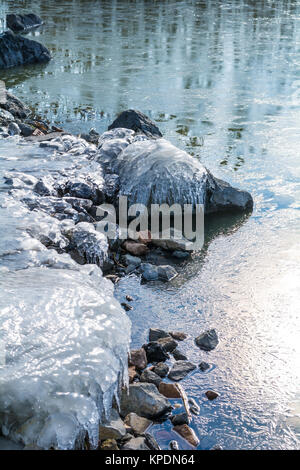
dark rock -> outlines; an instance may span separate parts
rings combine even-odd
[[[100,450],[108,450],[110,451],[115,450],[119,450],[119,448],[115,439],[108,439],[104,441],[103,441],[100,446]]]
[[[96,187],[94,183],[86,181],[87,182],[80,181],[76,182],[68,182],[65,187],[65,191],[68,195],[72,197],[79,198],[88,199],[92,201],[96,204],[101,204],[104,200],[104,198],[102,190]]]
[[[24,31],[30,30],[31,29],[42,25],[43,23],[42,19],[37,15],[32,13],[28,14],[23,14],[25,15],[17,14],[8,14],[6,17],[6,21],[7,27],[13,31],[14,33],[18,33]]]
[[[178,259],[182,260],[186,259],[190,257],[190,253],[186,251],[185,251],[176,250],[172,252],[172,256]]]
[[[34,128],[30,125],[23,123],[19,121],[17,123],[20,129],[21,135],[24,137],[28,137],[32,135],[34,131]]]
[[[168,375],[168,378],[175,381],[178,381],[182,379],[187,376],[190,372],[196,368],[196,365],[195,365],[188,361],[182,361],[180,360],[175,363],[170,371]]]
[[[130,305],[124,302],[122,302],[121,305],[125,310],[125,311],[129,311],[133,309],[134,308]]]
[[[134,300],[130,295],[126,295],[126,300],[130,302],[132,302]]]
[[[138,257],[128,254],[127,254],[122,257],[122,258],[126,266],[133,266],[134,268],[138,267],[141,263],[141,259]]]
[[[162,382],[161,380],[161,382],[159,385],[159,392],[163,395],[168,398],[181,398],[181,396],[180,391],[176,385],[177,384]]]
[[[25,38],[21,36],[15,35],[11,32],[8,31],[0,34],[0,68],[7,68],[22,65],[38,63],[47,63],[51,58],[50,53],[46,47],[36,41]]]
[[[150,328],[149,333],[149,341],[151,342],[156,341],[161,338],[165,338],[169,336],[169,335],[166,331],[156,328]]]
[[[210,365],[207,363],[203,361],[203,363],[202,361],[199,365],[200,370],[203,372],[204,372],[210,368]]]
[[[182,412],[184,413],[181,413],[174,415],[171,417],[171,421],[174,427],[175,426],[185,424],[189,424],[189,417],[187,413],[186,412]]]
[[[130,413],[133,412],[143,417],[150,419],[154,419],[163,415],[172,409],[170,402],[162,395],[158,392],[157,387],[153,384],[140,382],[129,385],[129,390],[123,390],[121,397],[121,412],[122,416],[126,416]]]
[[[173,350],[172,353],[173,356],[176,361],[181,360],[187,360],[187,356],[184,355],[186,354],[183,354],[180,350],[176,348],[176,349]]]
[[[179,445],[177,441],[173,440],[171,442],[170,440],[169,446],[171,450],[179,450]]]
[[[192,428],[191,428],[186,424],[182,424],[184,425],[180,425],[174,426],[173,430],[179,434],[185,439],[194,447],[195,447],[199,444],[199,440],[196,435]]]
[[[207,351],[213,350],[217,345],[219,341],[218,342],[218,337],[215,329],[210,329],[199,335],[195,340],[196,345],[201,349]]]
[[[163,378],[164,377],[168,374],[169,370],[169,367],[165,364],[162,362],[161,362],[154,366],[152,370],[158,375]]]
[[[205,392],[206,397],[210,400],[213,400],[215,399],[220,395],[216,392],[211,390],[207,390],[209,391]]]
[[[128,414],[125,418],[124,423],[128,426],[136,433],[141,434],[145,432],[148,427],[152,424],[152,421],[148,420],[148,419],[137,415],[137,414],[132,412]]]
[[[13,95],[7,92],[6,93],[6,99],[5,103],[0,104],[0,107],[8,112],[10,117],[21,119],[26,119],[24,118],[28,117],[31,112],[29,108],[24,105],[24,103]],[[1,56],[1,50],[0,52],[0,58]],[[1,34],[0,37],[1,39]]]
[[[141,256],[147,253],[149,250],[147,246],[141,243],[138,243],[130,240],[126,240],[123,244],[124,249],[134,256],[137,257]]]
[[[147,359],[146,352],[144,348],[140,348],[140,349],[131,350],[130,352],[129,365],[132,365],[136,367],[137,369],[142,370],[147,367]]]
[[[14,122],[10,122],[8,126],[8,131],[9,135],[13,136],[16,135],[20,135],[21,132],[19,126]]]
[[[142,374],[141,373],[140,380],[141,382],[152,383],[156,385],[158,387],[162,380],[160,376],[158,375],[153,371],[149,369],[145,369]]]
[[[207,192],[205,203],[205,214],[212,213],[222,211],[237,211],[235,210],[251,211],[253,208],[253,199],[251,195],[246,191],[241,190],[233,187],[228,183],[213,176],[208,172],[209,176],[209,189]]]
[[[154,437],[150,434],[148,433],[146,433],[144,434],[146,443],[148,447],[152,450],[161,450],[161,449]]]
[[[126,433],[126,429],[123,422],[120,417],[117,411],[113,408],[112,407],[111,413],[110,420],[106,422],[100,424],[99,429],[99,435],[101,440],[114,439],[118,440],[122,438]]]
[[[167,337],[158,339],[157,341],[163,348],[165,352],[171,352],[175,350],[178,344],[171,336],[169,336]]]
[[[132,110],[129,110],[122,112],[108,128],[110,130],[116,128],[122,128],[131,129],[137,133],[143,134],[151,138],[157,138],[162,137],[162,135],[158,128],[147,116],[142,113],[138,111]]]
[[[153,281],[158,280],[166,282],[166,281],[170,281],[175,278],[178,274],[176,270],[171,266],[167,265],[164,265],[156,266],[149,263],[142,263],[140,267],[140,271],[142,275],[142,280],[145,281]]]
[[[173,337],[175,340],[182,341],[186,339],[187,338],[187,334],[186,334],[182,332],[175,331],[171,331],[170,333],[169,331],[169,335]]]
[[[167,360],[169,358],[168,354],[164,351],[163,346],[156,342],[150,342],[147,344],[143,345],[143,347],[146,353],[148,363],[155,362],[159,362]]]

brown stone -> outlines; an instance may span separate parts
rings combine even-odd
[[[131,429],[137,433],[140,434],[144,433],[148,427],[152,424],[152,421],[151,421],[146,418],[137,415],[136,413],[132,412],[127,415],[124,421],[125,425],[130,426]]]
[[[181,395],[179,390],[176,384],[161,382],[159,385],[159,392],[163,395],[168,398],[181,398]]]
[[[213,400],[215,399],[220,395],[216,392],[211,390],[207,390],[209,391],[205,392],[206,397],[210,400]]]
[[[129,383],[133,383],[134,379],[139,376],[137,375],[139,374],[137,374],[135,366],[130,366],[128,367]]]
[[[183,425],[178,425],[173,427],[173,430],[179,434],[181,436],[188,441],[188,443],[195,447],[199,444],[199,440],[196,435],[194,431],[186,424],[181,424]]]
[[[147,364],[147,358],[145,350],[142,348],[141,348],[137,350],[132,350],[130,351],[129,364],[130,366],[134,366],[138,369],[142,370],[142,369],[146,368]]]
[[[175,331],[171,331],[170,333],[169,331],[170,336],[172,336],[175,340],[182,341],[186,339],[187,338],[187,334],[186,334],[182,332]]]
[[[119,450],[119,448],[115,439],[107,439],[102,442],[100,448],[102,450]]]
[[[138,237],[138,241],[143,244],[147,244],[151,242],[151,232],[149,231],[140,231]]]
[[[131,254],[135,256],[141,256],[146,254],[149,250],[148,248],[145,244],[141,243],[133,242],[135,241],[126,240],[123,244],[123,248]]]

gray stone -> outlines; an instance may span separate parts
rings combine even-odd
[[[171,336],[170,336],[167,337],[158,339],[157,342],[159,344],[162,346],[164,351],[167,352],[171,352],[175,350],[178,344]]]
[[[210,329],[200,334],[195,340],[196,345],[201,349],[207,351],[213,350],[217,345],[219,341],[218,342],[218,337],[215,329]]]
[[[10,29],[15,33],[23,32],[42,25],[43,23],[42,19],[38,16],[36,14],[30,13],[28,14],[7,14],[6,19],[6,23],[8,28]]]
[[[141,375],[140,377],[140,381],[143,382],[152,383],[156,385],[158,387],[160,383],[162,380],[160,376],[158,375],[153,371],[149,369],[145,369]]]
[[[117,439],[121,439],[125,435],[127,431],[125,426],[118,413],[115,409],[112,409],[111,412],[110,420],[108,422],[102,423],[99,427],[99,436],[101,440],[114,439],[119,440]]]
[[[128,426],[135,432],[139,434],[141,434],[145,432],[148,427],[152,424],[152,421],[140,416],[133,412],[128,414],[125,418],[124,423]]]
[[[168,374],[169,370],[169,368],[165,363],[161,362],[159,363],[153,367],[153,372],[154,372],[158,375],[163,378],[164,377]]]
[[[19,35],[16,35],[9,31],[0,34],[0,68],[7,68],[22,65],[38,63],[46,63],[52,58],[47,48],[38,42],[29,39]]]
[[[181,360],[187,360],[187,356],[184,355],[186,354],[183,354],[180,350],[176,348],[176,349],[172,351],[172,354],[174,358],[176,361]]]
[[[182,379],[192,371],[196,368],[196,365],[188,361],[178,360],[173,366],[168,375],[168,378],[175,381],[178,381]]]
[[[203,361],[199,364],[200,371],[201,370],[203,372],[204,372],[210,368],[210,365],[207,363]]]
[[[129,413],[134,412],[143,417],[150,419],[158,418],[172,409],[170,402],[158,392],[157,387],[153,384],[140,382],[129,385],[128,394],[127,390],[123,390],[121,396],[121,412],[122,416],[127,416]]]
[[[166,281],[170,281],[175,278],[178,274],[176,270],[171,266],[167,265],[164,265],[156,266],[149,263],[142,263],[140,267],[140,270],[142,274],[142,280],[147,281],[153,281],[158,280],[166,282]]]
[[[117,128],[121,128],[130,129],[136,132],[136,133],[140,133],[153,138],[162,137],[162,135],[158,128],[147,116],[140,112],[130,109],[122,112],[108,128],[110,130]]]
[[[141,264],[141,258],[134,256],[133,256],[129,254],[125,254],[123,257],[123,259],[126,265],[128,266],[132,266],[136,268],[137,267]]]
[[[129,440],[122,446],[122,450],[150,450],[146,443],[146,441],[144,437],[137,437]]]
[[[190,253],[186,251],[175,250],[174,252],[173,250],[172,256],[178,259],[182,260],[186,259],[190,257]]]
[[[190,421],[189,418],[188,414],[186,412],[182,412],[184,413],[181,413],[174,415],[171,417],[171,421],[174,426],[179,425],[185,424],[189,424]]]
[[[16,135],[20,135],[21,132],[19,127],[16,123],[12,122],[10,122],[8,126],[8,131],[9,135],[13,136]]]
[[[149,333],[149,341],[151,342],[156,341],[161,338],[165,338],[170,336],[169,335],[166,331],[156,328],[150,328]]]

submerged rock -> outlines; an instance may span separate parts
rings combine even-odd
[[[203,372],[204,372],[210,368],[210,365],[204,361],[202,361],[199,365],[200,370]]]
[[[47,48],[38,42],[16,35],[9,31],[8,31],[0,34],[0,68],[7,68],[22,65],[38,63],[46,63],[52,58]]]
[[[158,375],[163,378],[164,377],[168,374],[169,370],[169,366],[162,362],[160,362],[154,366],[152,370]]]
[[[186,412],[182,412],[184,413],[181,413],[174,415],[171,417],[171,421],[173,425],[174,426],[186,424],[188,425],[190,421],[188,414]]]
[[[6,23],[9,29],[10,29],[15,33],[23,32],[28,30],[42,25],[43,23],[42,19],[37,15],[33,13],[28,13],[30,14],[8,14],[6,17]]]
[[[201,349],[207,351],[213,350],[218,344],[218,337],[217,333],[215,329],[210,329],[200,334],[195,340],[196,345]]]
[[[123,112],[122,112],[108,128],[110,130],[117,128],[123,128],[130,129],[138,133],[144,134],[148,137],[163,137],[157,126],[144,114],[138,111],[132,110],[128,110]]]
[[[122,390],[121,401],[121,412],[122,416],[126,416],[132,412],[136,413],[140,416],[150,419],[159,417],[170,411],[172,407],[169,401],[162,395],[158,392],[157,388],[154,384],[146,383],[138,383],[129,385],[129,390]]]

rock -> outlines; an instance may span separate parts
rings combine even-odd
[[[113,408],[112,408],[111,412],[111,416],[109,421],[105,423],[101,423],[99,427],[99,436],[101,440],[114,439],[118,440],[125,436],[126,432],[127,432],[123,422],[120,417],[117,411]]]
[[[138,376],[135,366],[129,366],[128,369],[129,383],[133,383],[134,381]]]
[[[177,272],[172,266],[166,265],[155,266],[149,263],[142,263],[140,267],[140,271],[142,275],[142,280],[147,281],[153,281],[157,280],[164,281],[170,281],[175,278],[178,274]]]
[[[198,415],[200,411],[200,408],[196,401],[192,398],[190,398],[189,397],[188,402],[190,405],[190,410],[193,414]]]
[[[152,243],[156,246],[163,248],[165,250],[173,251],[175,250],[184,252],[189,250],[192,251],[192,242],[191,242],[184,237],[181,232],[178,231],[171,227],[170,232],[170,238],[164,238],[162,234],[158,239],[152,239]]]
[[[5,104],[7,100],[6,93],[6,86],[4,81],[0,80],[0,105],[1,105]]]
[[[125,310],[125,311],[129,311],[133,309],[134,308],[130,305],[124,302],[122,302],[121,305]]]
[[[176,348],[176,349],[173,350],[172,353],[173,356],[176,361],[181,360],[187,360],[187,356],[184,355],[180,350]]]
[[[217,345],[219,341],[218,342],[218,337],[215,329],[210,329],[199,335],[195,340],[196,345],[201,349],[207,351],[213,350]]]
[[[20,100],[10,93],[6,92],[6,102],[2,104],[0,104],[0,107],[8,113],[9,113],[8,118],[10,120],[14,120],[14,118],[20,119],[24,119],[29,116],[31,112],[29,108],[24,105],[21,100]],[[0,58],[1,56],[1,51],[0,53]],[[0,37],[1,39],[1,34]],[[0,115],[1,117],[1,112]]]
[[[179,450],[179,446],[177,441],[173,440],[171,442],[170,440],[169,446],[171,450]]]
[[[129,254],[127,254],[123,256],[124,264],[125,262],[126,266],[134,266],[135,268],[139,266],[141,263],[141,259],[139,257],[133,256]]]
[[[190,444],[194,447],[198,446],[199,442],[199,440],[196,435],[194,431],[186,424],[184,424],[180,425],[174,426],[173,430],[183,437],[183,438],[187,440],[189,444]]]
[[[205,363],[204,361],[200,363],[199,366],[200,370],[203,372],[204,372],[210,368],[210,366],[206,361]]]
[[[161,338],[165,338],[169,336],[169,335],[166,331],[156,328],[150,328],[149,333],[149,341],[151,342],[156,341]]]
[[[150,450],[146,443],[146,441],[144,437],[137,437],[129,440],[122,446],[122,450]]]
[[[205,392],[206,397],[210,400],[213,400],[215,399],[220,395],[216,392],[211,390],[207,390],[209,391]]]
[[[182,341],[186,339],[187,338],[187,334],[186,334],[182,332],[175,331],[171,331],[170,333],[169,331],[169,335],[173,337],[175,340]]]
[[[164,351],[167,352],[171,352],[175,350],[178,344],[171,336],[169,336],[167,337],[158,339],[157,342],[161,345],[162,345]]]
[[[129,364],[136,367],[137,369],[142,370],[146,368],[147,364],[147,357],[146,352],[144,348],[142,348],[135,350],[131,350],[130,353]]]
[[[18,125],[20,129],[21,135],[24,137],[28,137],[32,135],[34,131],[34,128],[30,125],[23,123],[19,121],[18,124]]]
[[[102,441],[100,446],[100,450],[119,450],[119,448],[115,439],[108,439],[104,441]]]
[[[158,392],[157,387],[153,384],[140,382],[129,385],[129,390],[123,390],[121,396],[121,412],[122,416],[127,416],[129,413],[134,412],[140,416],[150,419],[154,419],[163,415],[172,409],[170,402],[162,395]]]
[[[181,396],[180,392],[177,387],[176,384],[161,382],[159,385],[159,392],[163,395],[168,398],[181,398]]]
[[[9,135],[13,136],[16,135],[20,135],[21,132],[19,127],[16,123],[12,122],[10,123],[9,123],[8,127],[8,131]]]
[[[152,424],[152,421],[151,421],[146,418],[137,415],[137,414],[133,412],[128,414],[125,418],[124,423],[129,426],[135,432],[139,434],[141,434],[145,432],[148,427]]]
[[[140,231],[138,235],[138,241],[141,243],[145,244],[149,244],[151,241],[151,233],[148,229],[148,231]]]
[[[131,295],[126,295],[126,300],[130,302],[132,302],[134,300],[133,297],[129,296]]]
[[[210,450],[223,450],[223,449],[219,444],[215,444]]]
[[[141,375],[140,380],[142,382],[152,383],[156,385],[158,387],[162,380],[161,377],[154,372],[149,369],[145,369]]]
[[[175,381],[178,381],[182,379],[187,375],[193,370],[196,368],[196,365],[188,361],[178,360],[173,366],[168,375],[168,378]]]
[[[149,433],[145,433],[144,435],[145,437],[145,441],[147,446],[152,450],[161,450],[161,449],[154,437],[150,434]]]
[[[10,14],[6,15],[6,21],[7,27],[13,31],[15,33],[17,33],[31,29],[42,25],[43,23],[42,19],[38,16],[32,13],[28,14],[24,14],[24,15],[17,14]]]
[[[162,362],[161,362],[154,366],[153,367],[153,372],[154,372],[158,375],[163,378],[164,377],[168,374],[169,370],[169,367],[165,364]]]
[[[168,354],[164,351],[163,346],[156,342],[149,342],[148,344],[144,345],[143,346],[144,349],[146,353],[148,363],[155,362],[162,362],[168,359],[169,358]]]
[[[9,31],[0,34],[0,68],[7,68],[22,65],[38,63],[47,63],[51,58],[50,53],[46,47],[36,41],[31,40],[14,34]]]
[[[126,240],[123,244],[123,248],[131,254],[137,257],[144,255],[149,251],[148,247],[144,244],[135,242],[130,240]]]
[[[188,414],[186,412],[182,412],[184,413],[181,413],[174,415],[171,417],[171,421],[173,425],[174,426],[186,424],[188,425],[190,421],[189,418]]]
[[[172,256],[178,259],[182,260],[186,259],[190,257],[190,253],[186,251],[185,251],[176,250],[172,252]]]
[[[162,135],[158,128],[147,116],[140,112],[130,109],[122,112],[108,128],[110,130],[116,128],[121,128],[130,129],[134,131],[139,134],[140,133],[152,138],[162,137]]]

